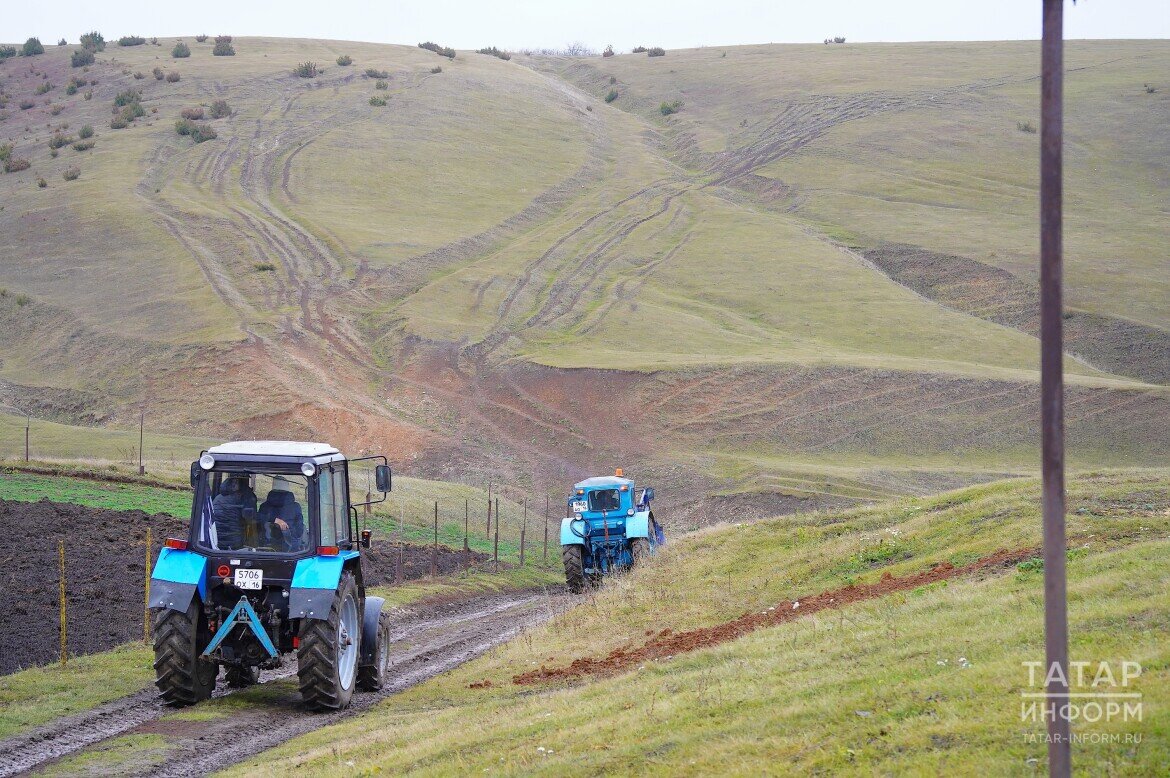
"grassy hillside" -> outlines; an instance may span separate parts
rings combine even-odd
[[[730,47],[581,59],[514,57],[509,61],[462,51],[452,61],[419,48],[329,41],[240,38],[227,58],[190,39],[191,57],[172,59],[173,40],[127,48],[110,45],[88,69],[70,67],[71,46],[0,63],[0,140],[30,167],[0,176],[0,325],[17,336],[0,344],[0,398],[14,409],[69,423],[130,426],[143,395],[160,427],[194,435],[325,438],[351,449],[383,451],[419,475],[442,478],[454,468],[481,481],[502,474],[520,490],[557,492],[577,476],[635,464],[689,511],[695,494],[765,495],[765,503],[922,491],[1032,469],[1035,456],[1035,135],[1016,127],[1035,123],[1036,50],[1027,42],[992,44]],[[1165,42],[1071,43],[1068,224],[1070,443],[1080,466],[1167,465],[1162,436],[1170,406],[1170,338],[1165,300],[1166,90],[1155,83],[1170,59]],[[217,137],[198,144],[175,130],[181,111],[202,111]],[[115,101],[136,95],[143,115],[121,130],[110,126]],[[74,150],[85,125],[94,127],[93,148]],[[302,79],[292,69],[311,60],[322,72]],[[72,139],[51,156],[52,138]],[[219,99],[231,113],[210,118]]]
[[[553,774],[625,773],[635,769],[671,774],[827,771],[1023,775],[1044,767],[1045,747],[1025,739],[1044,726],[1020,721],[1020,692],[1029,688],[1024,661],[1042,660],[1042,575],[1030,557],[1039,540],[1038,483],[1014,480],[851,512],[718,527],[671,545],[646,568],[610,584],[572,610],[479,660],[386,702],[357,719],[307,735],[247,762],[246,774],[366,772],[539,772]],[[1141,724],[1084,725],[1082,732],[1143,734],[1141,743],[1074,746],[1074,763],[1087,773],[1154,774],[1168,758],[1166,721],[1155,713],[1169,703],[1164,608],[1169,529],[1170,483],[1165,470],[1091,475],[1069,483],[1071,656],[1096,662],[1139,661],[1144,671],[1132,689],[1142,693],[1146,714]],[[967,565],[999,549],[1024,549],[1018,562],[932,583],[800,617],[798,604],[823,591],[888,582],[917,572]],[[696,651],[645,652],[639,661],[600,675],[571,673],[569,679],[517,686],[512,677],[542,667],[555,669],[688,637],[688,630],[716,627],[747,612],[763,626],[727,641],[709,629]],[[773,608],[799,613],[780,619]]]

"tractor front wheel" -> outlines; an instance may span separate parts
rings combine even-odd
[[[232,688],[245,688],[254,685],[258,682],[260,670],[255,666],[242,667],[236,666],[229,666],[225,672],[225,679],[228,686]]]
[[[584,560],[583,547],[579,545],[563,545],[562,550],[562,559],[564,567],[567,586],[572,593],[581,593],[586,588],[586,581],[584,571]]]
[[[162,608],[156,612],[153,624],[156,684],[165,703],[174,707],[188,706],[210,698],[216,684],[218,665],[201,657],[201,650],[210,640],[210,635],[199,600],[194,597],[185,612]]]
[[[385,684],[389,662],[390,626],[388,617],[384,614],[380,616],[374,651],[375,661],[373,665],[359,667],[358,675],[358,685],[361,690],[369,692],[381,690]]]
[[[342,575],[327,619],[302,619],[299,636],[298,659],[298,673],[300,690],[306,706],[311,710],[336,710],[348,707],[357,681],[361,630],[360,612],[355,579],[351,573],[345,571]]]
[[[633,562],[633,566],[639,566],[645,563],[649,558],[651,553],[649,540],[645,538],[634,538],[630,540],[630,549]]]

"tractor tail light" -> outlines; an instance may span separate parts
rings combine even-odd
[[[217,569],[217,575],[222,578],[226,578],[230,576],[231,570],[228,565],[224,564],[225,565],[220,565]]]
[[[185,540],[174,538],[167,538],[164,543],[164,547],[177,550],[186,550],[188,546],[188,542]]]
[[[319,546],[317,549],[317,554],[325,556],[334,556],[338,555],[340,550],[339,547],[334,545],[335,546]]]
[[[294,649],[295,649],[299,648],[300,640],[299,642],[299,637],[295,636],[292,639],[292,645]]]

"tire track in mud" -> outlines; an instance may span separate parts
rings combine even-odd
[[[232,710],[226,716],[205,721],[166,719],[175,710],[164,706],[153,687],[0,742],[0,777],[26,774],[125,734],[156,733],[168,738],[165,762],[119,765],[120,774],[172,776],[203,775],[235,763],[296,736],[358,714],[382,700],[470,660],[563,610],[571,601],[561,595],[529,593],[498,595],[412,609],[398,615],[401,621],[392,632],[390,681],[380,693],[356,693],[348,710],[318,715],[303,710],[295,683],[296,656],[285,655],[286,666],[262,674],[260,687],[286,681],[287,694],[278,694],[274,687],[270,699]],[[220,686],[215,698],[242,693]]]

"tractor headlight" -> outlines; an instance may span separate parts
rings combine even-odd
[[[307,477],[312,477],[316,472],[316,465],[312,462],[307,461],[302,463],[301,468],[302,474]]]
[[[204,470],[211,470],[215,465],[216,460],[210,453],[203,453],[199,460],[199,466]]]

